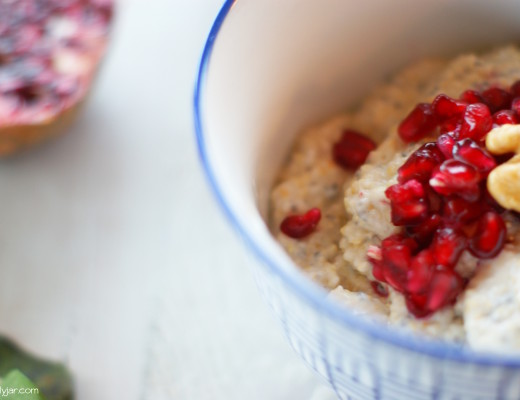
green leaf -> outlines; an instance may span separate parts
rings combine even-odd
[[[22,373],[18,370],[13,370],[2,379],[0,385],[0,395],[1,397],[13,400],[45,400],[45,399],[36,386]]]
[[[71,375],[68,371],[62,364],[50,362],[33,356],[29,354],[7,339],[0,336],[0,376],[5,376],[14,369],[18,369],[32,381],[45,397],[48,400],[73,400],[73,387]]]

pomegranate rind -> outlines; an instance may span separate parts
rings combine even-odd
[[[69,108],[61,112],[50,120],[42,123],[36,124],[13,125],[0,128],[0,157],[10,156],[21,151],[25,150],[65,133],[75,120],[81,111],[85,103],[85,98],[81,100]]]

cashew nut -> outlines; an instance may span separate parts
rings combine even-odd
[[[509,124],[492,129],[488,134],[486,138],[486,148],[492,153],[496,155],[514,152],[518,153],[508,161],[492,170],[487,179],[487,187],[489,192],[493,197],[502,207],[520,212],[520,125],[507,125]]]

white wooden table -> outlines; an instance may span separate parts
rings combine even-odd
[[[148,399],[204,400],[233,399],[333,399],[331,392],[295,357],[260,299],[244,261],[241,245],[224,220],[208,190],[197,159],[192,124],[192,90],[199,57],[205,38],[222,0],[123,0],[109,55],[89,105],[69,134],[37,150],[11,160],[0,162],[0,265],[0,330],[37,354],[66,362],[73,371],[79,400]]]

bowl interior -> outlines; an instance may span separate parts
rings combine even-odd
[[[264,222],[267,215],[268,193],[278,168],[285,158],[296,133],[303,127],[316,122],[347,108],[384,77],[410,62],[426,56],[452,55],[460,52],[520,41],[520,2],[513,0],[490,1],[486,0],[431,1],[411,2],[407,0],[397,0],[390,2],[356,2],[340,0],[315,1],[311,0],[254,0],[248,1],[228,1],[225,7],[231,7],[223,21],[200,78],[199,111],[204,155],[214,186],[232,219],[238,227],[270,261],[282,269],[293,272],[296,267],[272,238]]]

